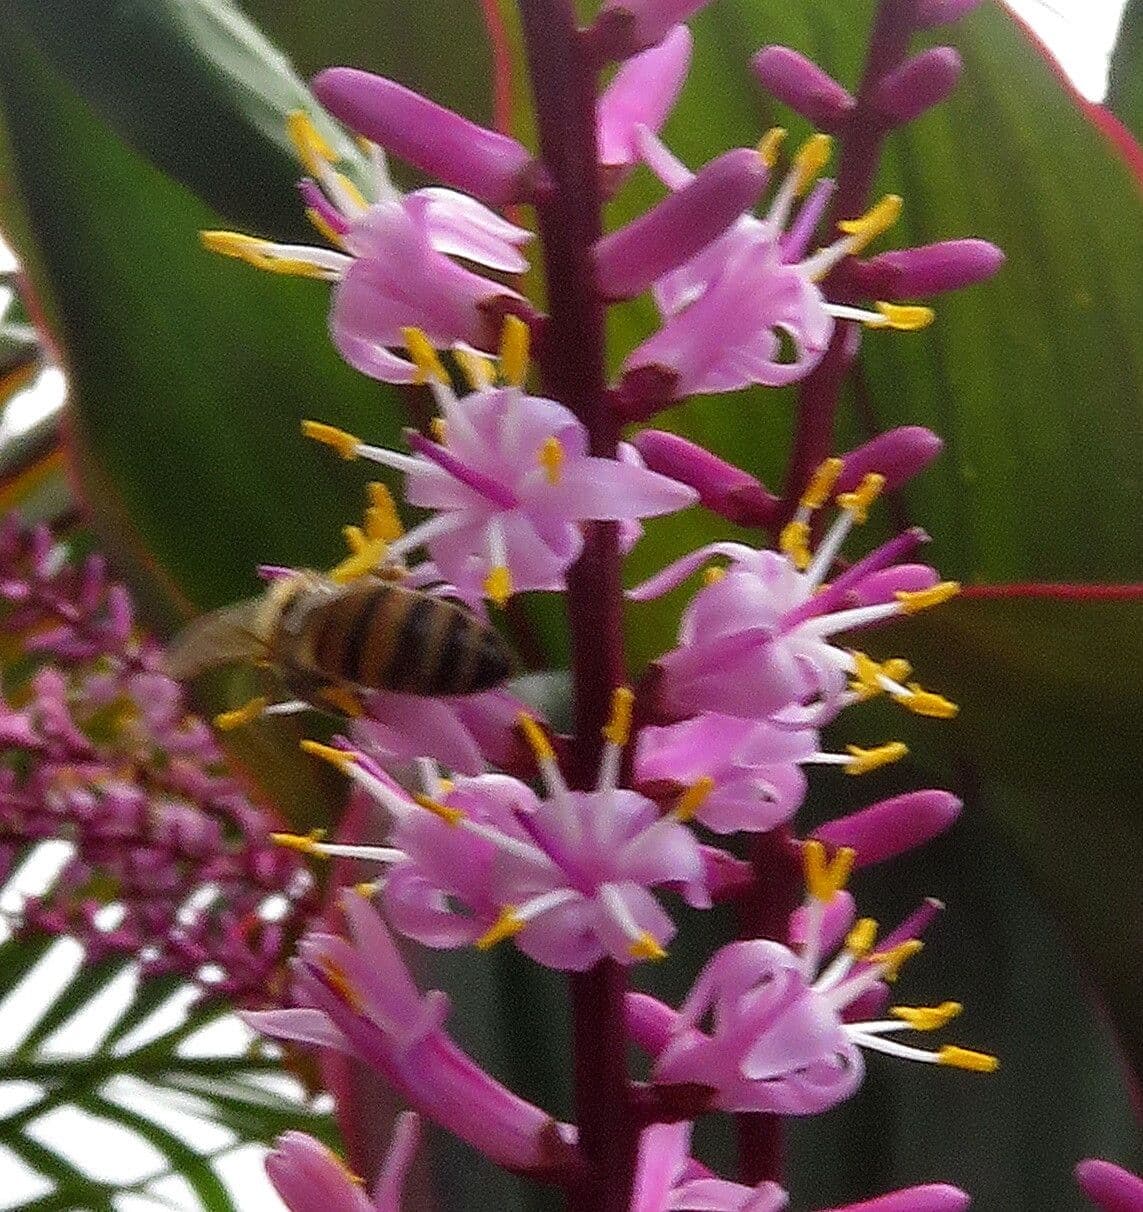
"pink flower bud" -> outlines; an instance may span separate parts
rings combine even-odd
[[[913,120],[951,95],[959,79],[963,64],[960,56],[952,47],[937,47],[928,50],[908,60],[882,79],[872,98],[873,107],[896,124],[905,124]]]
[[[483,127],[389,79],[355,69],[340,67],[321,72],[312,83],[316,96],[333,115],[353,129],[432,176],[495,206],[522,200],[528,193],[527,173],[534,163],[530,154],[519,142]]]
[[[860,867],[880,862],[921,846],[949,828],[957,818],[962,806],[961,801],[950,793],[938,790],[926,790],[906,794],[882,801],[858,812],[823,825],[813,834],[817,839],[835,847],[852,847],[856,852],[856,865]]]
[[[856,286],[865,294],[893,300],[914,298],[919,295],[942,293],[960,289],[988,279],[998,272],[1005,260],[1004,253],[988,241],[976,239],[959,239],[883,253],[865,262],[854,262],[845,270]]]
[[[615,40],[615,49],[622,47],[623,54],[628,55],[657,46],[671,29],[686,20],[705,5],[709,0],[607,0],[601,12],[600,29],[606,28],[609,35],[614,31],[619,35]],[[611,40],[609,36],[607,43],[610,49]]]
[[[1086,1159],[1075,1166],[1075,1179],[1086,1197],[1103,1212],[1141,1212],[1143,1208],[1143,1180],[1122,1168],[1100,1159]]]
[[[885,477],[885,491],[894,491],[902,486],[929,465],[942,449],[943,441],[932,431],[920,426],[903,426],[878,435],[863,445],[847,453],[843,458],[843,468],[836,485],[836,492],[852,492],[868,473],[876,473]]]
[[[913,19],[914,24],[921,28],[930,28],[954,22],[967,15],[980,5],[981,0],[919,0]]]
[[[752,66],[759,81],[770,93],[805,117],[814,125],[828,132],[835,132],[841,127],[856,103],[852,95],[815,63],[792,49],[782,46],[769,46],[758,51],[752,59]]]
[[[863,1202],[829,1210],[827,1212],[963,1212],[971,1203],[970,1196],[962,1190],[946,1184],[928,1184],[901,1190]]]
[[[599,286],[604,295],[612,299],[633,298],[671,270],[679,267],[723,233],[759,199],[767,178],[766,167],[753,149],[737,148],[708,163],[690,183],[623,228],[597,241],[595,252]]]
[[[703,505],[731,521],[744,526],[765,526],[774,516],[779,501],[755,477],[725,461],[702,447],[675,434],[656,430],[646,430],[636,435],[633,442],[649,468],[695,489]]]

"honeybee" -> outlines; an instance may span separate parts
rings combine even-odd
[[[492,688],[511,674],[515,661],[500,634],[459,604],[372,574],[343,584],[317,573],[305,572],[277,580],[262,596],[211,612],[188,626],[172,643],[166,655],[166,673],[180,681],[232,662],[251,659],[273,666],[293,695],[323,709],[364,691],[383,690],[423,696],[465,695]]]

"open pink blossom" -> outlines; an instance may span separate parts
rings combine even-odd
[[[685,823],[701,796],[684,794],[677,810],[663,814],[652,800],[616,785],[622,744],[619,735],[607,741],[596,791],[570,791],[538,726],[526,720],[546,786],[543,798],[514,777],[486,774],[442,784],[430,763],[422,763],[423,794],[411,797],[365,756],[344,749],[325,752],[386,809],[390,825],[381,845],[348,847],[301,839],[295,844],[314,853],[352,857],[382,864],[386,873],[376,882],[392,924],[404,934],[433,947],[488,946],[512,937],[521,951],[549,967],[582,971],[608,956],[622,963],[662,956],[675,928],[653,891],[668,885],[679,889],[695,905],[708,905],[707,870],[699,844]]]
[[[932,317],[925,308],[899,308],[881,303],[874,311],[828,302],[817,284],[839,261],[858,252],[891,225],[900,209],[900,198],[888,198],[860,219],[842,224],[842,234],[832,243],[811,253],[810,245],[833,192],[832,181],[815,182],[829,155],[829,138],[816,134],[803,145],[762,218],[746,215],[682,266],[664,275],[652,288],[664,325],[627,358],[624,372],[656,370],[666,376],[674,396],[741,389],[755,383],[776,387],[804,378],[816,365],[830,340],[836,318],[856,320],[872,327],[922,328]],[[642,127],[634,134],[646,163],[672,192],[682,190],[694,180],[694,174],[675,158],[651,130]],[[759,147],[766,164],[773,164],[781,132],[771,132]],[[787,356],[781,348],[784,336],[793,348]]]
[[[361,1180],[347,1169],[344,1162],[325,1145],[306,1134],[294,1131],[283,1134],[265,1161],[268,1176],[290,1212],[401,1212],[401,1194],[406,1173],[414,1157],[420,1136],[420,1119],[414,1112],[406,1112],[397,1117],[392,1139],[379,1178],[370,1196],[366,1194]]]
[[[405,475],[407,501],[434,514],[392,544],[387,557],[396,560],[422,547],[428,551],[435,575],[451,584],[467,602],[478,601],[485,595],[502,604],[512,591],[564,589],[566,572],[583,548],[582,524],[592,521],[619,521],[628,544],[638,535],[636,520],[680,510],[698,497],[694,490],[647,469],[633,448],[623,447],[615,460],[589,455],[586,429],[566,407],[511,386],[478,390],[458,399],[439,382],[434,384],[444,417],[436,441],[411,433],[412,455],[357,443],[351,452],[394,468]]]
[[[915,713],[945,718],[955,714],[955,705],[907,681],[909,668],[902,660],[880,664],[847,645],[837,644],[835,636],[935,605],[957,593],[956,582],[942,582],[929,566],[899,562],[927,538],[920,530],[910,530],[860,559],[827,586],[823,584],[852,526],[864,518],[884,479],[871,472],[856,490],[838,495],[839,516],[813,553],[807,545],[809,505],[804,506],[783,534],[783,552],[759,550],[734,542],[713,543],[680,559],[629,593],[636,601],[654,598],[676,586],[714,556],[724,556],[732,562],[699,590],[682,616],[678,646],[660,659],[662,708],[679,718],[707,711],[755,719],[777,718],[780,723],[820,724],[850,703],[885,693]],[[824,500],[829,496],[820,479],[813,491]],[[840,470],[840,460],[833,460],[833,479]]]
[[[496,1082],[450,1040],[441,1027],[450,1007],[443,992],[420,994],[381,918],[361,896],[347,892],[344,903],[352,939],[315,933],[303,939],[295,965],[295,1008],[248,1013],[244,1017],[254,1029],[276,1038],[343,1051],[372,1067],[416,1110],[504,1167],[543,1175],[567,1165],[574,1154],[574,1132]]]
[[[352,182],[335,168],[336,155],[304,115],[292,114],[290,130],[303,162],[312,175],[300,184],[309,217],[334,248],[278,243],[230,232],[205,232],[203,237],[206,247],[268,270],[335,282],[330,328],[335,345],[346,361],[365,374],[387,382],[410,383],[418,377],[417,365],[393,351],[404,344],[403,329],[420,328],[437,348],[462,345],[489,350],[499,334],[498,305],[521,298],[516,292],[455,262],[454,257],[494,271],[517,274],[528,266],[519,249],[531,236],[468,195],[433,186],[403,196],[391,182],[383,151],[372,147],[373,200],[367,201]]]

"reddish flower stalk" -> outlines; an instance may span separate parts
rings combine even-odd
[[[552,190],[537,206],[546,272],[549,313],[538,355],[546,394],[570,408],[588,428],[590,454],[615,457],[619,427],[606,395],[604,308],[597,286],[592,247],[602,233],[596,126],[596,73],[576,28],[575,15],[569,0],[523,0],[520,10],[536,108],[541,152]],[[588,1212],[622,1212],[629,1206],[638,1140],[630,1106],[622,1012],[627,977],[622,967],[607,959],[584,974],[572,975],[575,1102],[581,1150],[588,1162],[583,1183],[571,1196],[570,1207]],[[588,528],[582,554],[569,574],[567,608],[571,632],[576,731],[571,777],[576,786],[588,787],[598,767],[613,690],[624,682],[622,599],[618,538],[615,524],[597,523]]]

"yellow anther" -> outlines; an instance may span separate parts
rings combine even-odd
[[[712,566],[705,569],[702,574],[702,581],[704,585],[709,587],[718,583],[725,579],[726,575],[726,570],[718,566]]]
[[[509,385],[519,387],[523,385],[527,373],[530,348],[530,330],[525,321],[514,315],[510,315],[505,318],[502,331],[500,351],[500,368],[503,381]]]
[[[315,855],[319,857],[325,857],[320,850],[320,844],[325,835],[325,831],[321,829],[314,829],[309,834],[301,835],[286,833],[271,833],[270,840],[276,845],[308,855]]]
[[[378,481],[374,481],[367,484],[368,504],[365,515],[365,533],[369,539],[390,542],[400,538],[404,531],[393,497],[386,485]]]
[[[346,688],[337,686],[330,686],[322,689],[319,695],[322,699],[344,715],[350,718],[358,718],[364,714],[364,709],[356,696]]]
[[[867,655],[857,650],[852,652],[855,664],[855,672],[849,688],[858,695],[859,701],[865,701],[876,697],[885,691],[880,679],[884,672],[883,667]]]
[[[317,231],[332,243],[343,248],[345,244],[344,236],[335,230],[321,213],[316,209],[311,207],[306,209],[306,216]]]
[[[513,593],[513,585],[510,571],[507,566],[497,565],[490,569],[483,583],[483,587],[486,597],[499,607],[503,608]]]
[[[449,384],[449,377],[435,349],[422,329],[414,327],[406,327],[402,330],[402,338],[418,372],[414,382],[422,385],[432,380],[445,384]]]
[[[365,1002],[361,995],[354,986],[343,969],[331,959],[325,956],[319,956],[317,962],[326,982],[342,1000],[356,1012],[361,1013],[365,1008]]]
[[[356,527],[345,527],[347,541],[352,543],[357,541],[356,536],[360,536],[361,545],[331,570],[329,574],[330,579],[339,584],[346,584],[374,572],[385,559],[389,545],[382,539],[366,540],[362,531]],[[351,541],[349,532],[353,532],[354,537]]]
[[[811,839],[803,843],[802,852],[804,873],[808,892],[812,898],[823,903],[829,903],[845,886],[852,871],[856,853],[852,847],[841,847],[835,853],[832,859],[827,861],[826,847],[819,841]]]
[[[910,683],[907,688],[910,693],[898,700],[911,712],[928,718],[943,719],[953,719],[958,713],[959,709],[958,705],[938,694],[924,690],[918,683]]]
[[[908,661],[902,658],[890,658],[882,663],[881,669],[885,676],[898,683],[903,683],[912,671],[912,666]]]
[[[806,193],[829,161],[832,149],[832,141],[829,135],[821,133],[815,133],[805,140],[794,157],[794,166],[797,174],[795,192],[800,197]]]
[[[713,791],[716,781],[710,776],[702,776],[684,792],[674,810],[675,818],[684,823],[692,820]]]
[[[992,1055],[952,1045],[946,1045],[937,1052],[938,1063],[940,1064],[976,1072],[989,1073],[995,1072],[1000,1066],[999,1059]]]
[[[601,730],[601,735],[607,743],[623,748],[628,742],[631,727],[634,695],[630,688],[621,686],[614,689],[612,693],[610,716],[608,722]]]
[[[214,725],[222,731],[228,731],[251,723],[261,715],[268,705],[268,700],[264,697],[260,696],[251,699],[246,703],[238,708],[222,712],[215,716]]]
[[[844,467],[843,460],[837,457],[831,457],[822,462],[814,472],[799,502],[803,509],[816,510],[820,508],[827,502]]]
[[[415,793],[412,797],[416,804],[430,812],[452,827],[458,826],[463,819],[465,814],[460,810],[444,804],[430,796]]]
[[[471,388],[477,391],[491,386],[494,381],[494,369],[492,363],[486,358],[472,350],[465,348],[459,348],[453,351],[455,359]]]
[[[931,325],[936,315],[932,308],[921,305],[898,305],[878,300],[875,304],[876,309],[887,322],[884,326],[900,331],[919,331]]]
[[[343,537],[351,553],[358,554],[365,550],[368,546],[368,541],[363,530],[355,525],[348,525],[342,528]]]
[[[244,261],[256,268],[273,273],[319,279],[327,279],[330,275],[330,270],[300,258],[277,255],[273,242],[239,233],[228,231],[201,231],[200,236],[203,247],[212,252]]]
[[[355,1185],[363,1187],[366,1185],[364,1179],[349,1168],[346,1162],[333,1150],[327,1146],[324,1146],[326,1154],[348,1180]]]
[[[509,905],[502,908],[496,922],[475,941],[476,948],[482,951],[490,949],[494,946],[513,937],[521,931],[526,924],[525,920],[519,917],[517,910],[514,906]]]
[[[963,1004],[952,1001],[947,1001],[936,1007],[918,1007],[894,1006],[889,1009],[890,1015],[906,1023],[915,1030],[927,1031],[941,1028],[963,1011]]]
[[[844,947],[856,958],[861,958],[869,954],[875,942],[878,926],[876,920],[871,918],[862,918],[857,921],[847,934]]]
[[[905,614],[913,614],[943,604],[958,594],[961,588],[960,582],[946,581],[924,590],[912,591],[897,591],[895,596]]]
[[[891,227],[899,218],[902,207],[902,199],[899,195],[888,194],[861,216],[855,219],[838,222],[839,230],[850,237],[848,250],[852,254],[857,254],[876,238]]]
[[[559,439],[554,436],[550,436],[545,440],[538,454],[538,461],[545,470],[548,482],[553,485],[559,485],[562,467],[565,459],[565,451]]]
[[[300,747],[304,752],[328,762],[344,773],[355,763],[355,757],[353,753],[309,739],[303,739],[300,743]]]
[[[363,881],[355,885],[353,890],[360,896],[367,899],[372,899],[378,890],[377,882],[373,881]]]
[[[309,173],[319,175],[324,166],[333,163],[339,158],[319,131],[310,116],[302,110],[294,110],[287,115],[286,124],[288,134],[300,160]]]
[[[868,749],[853,745],[847,745],[846,748],[851,757],[845,768],[846,773],[852,775],[861,775],[893,763],[906,756],[909,750],[903,742],[895,741]]]
[[[369,203],[355,183],[342,173],[336,173],[335,177],[341,188],[358,209],[363,211],[369,209]]]
[[[842,493],[836,498],[839,508],[850,513],[855,524],[864,524],[867,520],[869,510],[883,490],[886,482],[885,477],[878,473],[870,472],[864,476],[856,489],[851,492]]]
[[[881,978],[888,982],[895,982],[904,964],[923,949],[923,943],[916,939],[909,939],[884,952],[879,952],[868,956],[868,962],[882,967]]]
[[[658,961],[666,958],[667,952],[649,932],[643,931],[639,937],[630,944],[629,953],[632,957],[638,960],[645,960]]]
[[[757,152],[762,162],[767,169],[772,169],[777,162],[781,146],[786,138],[787,132],[785,128],[777,127],[772,127],[762,136],[757,145]]]
[[[302,420],[302,432],[304,436],[331,447],[346,460],[353,460],[361,444],[360,439],[348,432],[327,424],[311,420]]]
[[[526,712],[519,712],[516,718],[517,725],[523,734],[538,763],[555,762],[555,752],[546,734],[536,720]]]
[[[779,540],[780,549],[798,570],[804,570],[809,566],[812,557],[810,547],[810,527],[807,521],[795,519],[787,523],[782,529]]]

